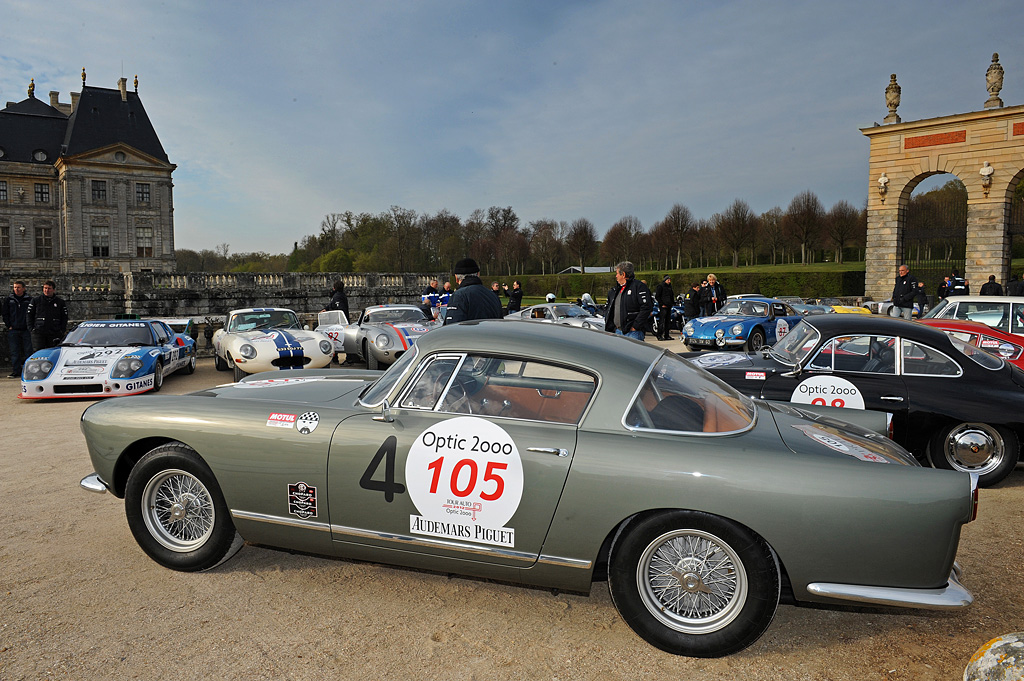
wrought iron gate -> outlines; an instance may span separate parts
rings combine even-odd
[[[967,205],[966,192],[938,191],[912,198],[905,211],[902,235],[901,252],[913,275],[924,284],[930,303],[934,303],[940,283],[956,268],[961,274],[965,271],[966,257]]]

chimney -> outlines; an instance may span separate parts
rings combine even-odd
[[[123,77],[118,80],[118,87],[120,91],[122,100],[123,102],[127,102],[127,79]]]
[[[54,108],[59,108],[59,91],[49,91],[50,106]]]
[[[71,112],[75,111],[77,107],[77,104],[82,93],[71,92]]]

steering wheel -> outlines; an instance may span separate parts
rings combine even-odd
[[[469,393],[463,379],[457,377],[452,384],[445,398],[443,406],[445,410],[458,413],[466,413],[473,414],[472,406],[468,398]]]

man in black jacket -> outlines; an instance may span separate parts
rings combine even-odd
[[[20,378],[24,361],[32,354],[32,341],[27,319],[27,311],[32,299],[26,293],[26,288],[24,282],[19,280],[12,283],[12,293],[2,303],[2,318],[7,328],[12,370],[9,378]]]
[[[55,281],[47,280],[43,285],[43,295],[34,298],[29,305],[26,315],[28,326],[31,331],[33,347],[36,351],[58,345],[65,334],[68,321],[68,311],[65,301],[55,294]]]
[[[1003,291],[1002,286],[997,282],[995,275],[990,275],[987,283],[983,284],[980,290],[980,295],[994,295],[1003,296]]]
[[[504,317],[500,298],[483,286],[479,274],[479,268],[474,259],[467,258],[457,262],[454,269],[455,278],[459,287],[450,298],[444,324],[447,325],[465,321],[481,319],[499,319]]]
[[[507,285],[504,286],[504,290],[509,299],[507,310],[509,314],[520,311],[522,306],[522,302],[523,292],[521,288],[521,284],[518,280],[514,280],[511,291]]]
[[[690,291],[687,291],[683,298],[683,309],[684,323],[701,315],[701,300],[702,290],[700,282],[692,282]]]
[[[644,329],[654,309],[653,295],[647,285],[635,279],[635,271],[632,262],[624,261],[615,266],[616,281],[618,285],[609,292],[609,300],[606,313],[606,331],[644,341]]]
[[[908,320],[912,319],[914,303],[919,294],[917,278],[910,274],[908,266],[904,264],[899,266],[897,276],[891,298],[892,306],[889,311],[889,315],[893,317],[902,317]]]
[[[671,277],[667,275],[663,278],[663,282],[656,287],[654,294],[655,301],[657,308],[657,315],[658,325],[657,329],[659,340],[667,341],[671,339],[669,325],[669,319],[675,296],[671,283]]]

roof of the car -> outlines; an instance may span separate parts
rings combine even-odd
[[[232,310],[227,314],[232,315],[239,313],[262,312],[271,312],[275,311],[294,312],[293,310],[287,308],[267,307],[263,307],[259,308],[244,308]]]
[[[953,328],[976,333],[985,333],[994,336],[1005,336],[1009,338],[1013,336],[999,329],[980,322],[958,319],[936,318],[926,318],[917,320],[917,322],[935,328]]]
[[[981,295],[957,295],[953,296],[948,296],[946,300],[952,302],[977,302],[1000,303],[1010,302],[1019,303],[1024,303],[1024,296],[1003,296]]]
[[[849,333],[854,334],[869,333],[885,335],[897,335],[918,340],[937,342],[948,338],[941,330],[905,319],[873,314],[874,315],[819,315],[804,317],[802,321],[815,327],[826,336]]]
[[[465,322],[444,326],[420,337],[417,341],[419,351],[426,354],[446,350],[528,357],[557,363],[591,368],[605,373],[621,371],[632,376],[635,384],[653,361],[664,352],[661,348],[615,335],[564,325],[522,324],[512,320],[496,319]]]
[[[419,310],[423,309],[419,305],[405,304],[386,304],[382,305],[367,306],[363,311],[366,312],[387,309],[410,309]]]

